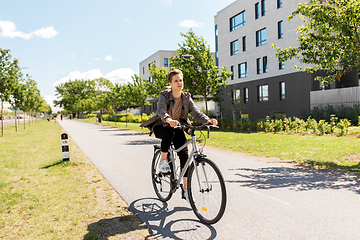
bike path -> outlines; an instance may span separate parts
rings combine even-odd
[[[277,163],[275,159],[266,159],[253,157],[242,154],[205,147],[204,153],[220,167],[226,182],[228,200],[226,210],[222,219],[216,224],[209,226],[199,222],[188,203],[181,199],[181,191],[177,191],[166,204],[158,200],[152,186],[150,171],[153,152],[153,144],[159,143],[159,140],[146,134],[116,129],[98,125],[69,120],[58,121],[65,130],[114,188],[130,206],[139,217],[150,229],[158,239],[334,239],[357,239],[360,235],[360,189],[358,181],[346,178],[341,174],[336,175],[328,171],[313,170],[295,166],[291,164]]]

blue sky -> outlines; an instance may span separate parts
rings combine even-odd
[[[104,76],[113,81],[125,83],[131,80],[131,76],[139,71],[138,67],[140,62],[159,50],[175,50],[183,40],[179,33],[186,33],[191,27],[197,35],[203,36],[214,52],[214,16],[221,10],[233,2],[234,0],[107,0],[65,0],[59,1],[37,0],[0,0],[1,11],[0,18],[0,48],[10,49],[13,57],[18,58],[24,73],[30,74],[37,83],[41,93],[50,104],[54,98],[56,84],[71,79],[88,79]]]

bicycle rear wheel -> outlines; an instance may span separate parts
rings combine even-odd
[[[226,204],[226,190],[224,180],[220,171],[214,162],[208,159],[204,158],[197,160],[197,166],[199,181],[197,175],[194,165],[193,164],[189,170],[188,181],[188,186],[189,198],[191,206],[195,214],[199,219],[202,222],[206,224],[213,224],[219,221],[223,215],[225,210]]]
[[[159,150],[154,153],[154,157],[153,157],[151,170],[152,172],[152,181],[155,192],[159,199],[164,202],[169,200],[170,199],[172,195],[172,191],[171,184],[174,178],[174,174],[172,170],[170,174],[166,174],[166,175],[161,173],[158,167],[158,165],[160,161],[161,151]],[[172,168],[170,163],[169,163],[171,168]]]

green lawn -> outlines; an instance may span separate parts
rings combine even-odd
[[[5,127],[5,137],[0,139],[0,239],[107,239],[111,236],[121,236],[133,239],[143,239],[149,235],[146,226],[128,210],[127,205],[112,188],[71,139],[70,140],[70,161],[66,162],[62,161],[61,143],[60,136],[62,132],[61,126],[53,121],[39,121],[15,133],[14,126]]]
[[[300,135],[300,134],[254,132],[254,133],[231,131],[223,131],[218,130],[210,132],[210,139],[207,139],[207,145],[223,149],[247,153],[258,156],[273,157],[294,161],[305,165],[309,165],[317,167],[335,169],[345,169],[357,172],[360,172],[360,138],[355,136],[348,136],[340,137],[332,135],[326,135],[320,136],[313,134]],[[102,125],[144,132],[149,132],[149,129],[141,129],[138,123],[128,123],[127,128],[124,123],[118,123],[102,121]],[[360,127],[352,127],[349,132],[352,133],[360,133]],[[80,120],[86,122],[91,122],[95,123],[95,120]]]

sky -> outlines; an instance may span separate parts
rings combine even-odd
[[[220,11],[236,0],[100,0],[64,0],[60,1],[38,0],[0,0],[1,11],[0,16],[0,48],[11,50],[12,57],[19,59],[19,64],[24,74],[29,74],[37,82],[39,90],[54,112],[60,109],[53,107],[52,102],[55,98],[55,86],[70,79],[92,79],[100,77],[105,77],[114,82],[126,83],[132,81],[131,76],[139,73],[139,63],[159,50],[176,50],[179,44],[184,40],[179,33],[186,33],[191,27],[197,36],[203,36],[210,46],[211,51],[215,51],[214,25],[214,16]]]

